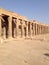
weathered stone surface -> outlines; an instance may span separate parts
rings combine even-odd
[[[30,21],[25,17],[10,11],[8,11],[4,9],[0,8],[0,39],[1,37],[6,38],[19,38],[17,37],[24,38],[22,37],[28,38],[32,38],[34,34],[35,35],[40,34],[44,34],[49,33],[49,26],[44,24],[42,24],[35,20]]]

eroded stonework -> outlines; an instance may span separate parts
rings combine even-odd
[[[32,38],[34,36],[32,35],[44,34],[49,33],[49,26],[48,25],[42,24],[35,20],[29,21],[31,20],[29,20],[25,17],[20,15],[13,12],[8,11],[4,9],[0,8],[0,38],[6,39],[11,38],[19,38],[17,37],[22,38]]]

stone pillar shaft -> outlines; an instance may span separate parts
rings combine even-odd
[[[1,36],[2,32],[1,34],[2,30],[1,19],[1,15],[0,18],[0,38]]]
[[[3,34],[3,39],[6,39],[6,28],[4,27],[2,28],[3,32],[2,31]]]
[[[32,39],[32,23],[30,23],[30,36]]]
[[[34,31],[35,36],[36,34],[36,23],[34,23],[34,28],[35,26]]]
[[[26,27],[26,37],[28,37],[28,21],[25,23],[27,24]]]
[[[42,24],[41,26],[41,35],[42,33]]]
[[[35,24],[36,26],[36,36],[37,34],[37,24]]]
[[[21,29],[22,33],[21,31],[22,35],[23,38],[24,36],[24,28],[23,23],[24,21],[22,19]]]
[[[33,35],[35,35],[35,23],[33,23]]]
[[[40,26],[39,24],[38,30],[38,34],[40,34]]]
[[[12,38],[12,17],[8,17],[8,34],[9,38]]]
[[[38,23],[37,25],[37,36],[38,34]]]
[[[14,38],[16,38],[16,19],[13,19],[14,25],[13,23],[14,27],[13,33],[14,31],[13,35],[14,33]]]
[[[18,25],[19,19],[17,17],[16,22],[16,37],[20,36],[18,34],[18,30],[19,28],[18,27],[19,23]]]
[[[40,26],[40,35],[41,33],[41,24]]]

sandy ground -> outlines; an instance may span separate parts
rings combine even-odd
[[[25,39],[17,40],[19,39],[12,40],[4,41],[4,43],[0,43],[0,65],[49,65],[49,34],[44,34],[46,35],[38,35],[33,37],[33,39],[27,39],[23,40]]]

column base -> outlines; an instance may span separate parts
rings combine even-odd
[[[26,35],[25,39],[29,39],[31,37],[27,36]]]
[[[0,42],[1,44],[5,42],[6,41],[8,40],[4,38],[5,39],[1,38],[0,37]]]
[[[13,39],[12,37],[8,37],[9,42],[10,40],[14,40]]]
[[[3,42],[3,39],[1,37],[0,39],[0,44],[4,43]]]

